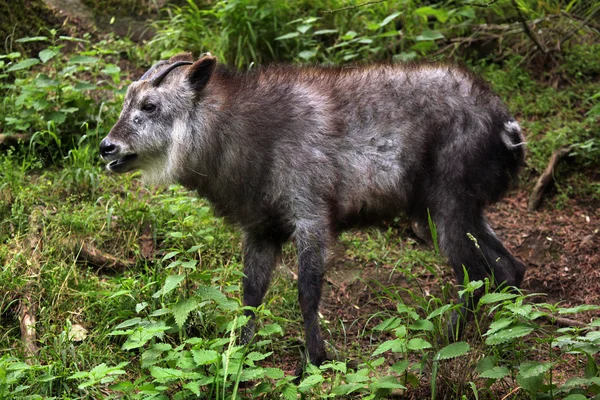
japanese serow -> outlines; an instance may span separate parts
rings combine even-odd
[[[524,267],[501,243],[483,215],[484,207],[501,199],[524,163],[525,147],[520,128],[500,99],[483,80],[462,67],[438,64],[382,64],[346,67],[290,66],[280,65],[261,67],[241,73],[217,64],[216,58],[208,54],[195,61],[189,54],[181,54],[155,65],[128,89],[120,117],[100,146],[101,156],[109,162],[106,168],[119,174],[140,169],[145,180],[156,183],[178,183],[210,201],[217,215],[223,216],[243,230],[243,305],[256,307],[261,304],[284,243],[292,239],[297,247],[299,300],[304,323],[307,350],[311,362],[318,365],[328,358],[319,328],[318,313],[325,266],[331,243],[341,231],[406,215],[421,226],[428,226],[428,214],[436,225],[439,245],[455,272],[458,283],[463,283],[465,269],[471,281],[492,276],[496,283],[518,287],[524,276]],[[252,324],[242,334],[247,341],[252,337]]]

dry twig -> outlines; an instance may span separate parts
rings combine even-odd
[[[29,280],[23,290],[21,298],[19,302],[19,319],[20,323],[21,337],[24,347],[25,357],[28,362],[34,359],[39,350],[37,345],[36,328],[35,330],[36,318],[35,314],[36,306],[32,296],[33,287],[32,280]],[[39,275],[40,271],[41,248],[42,246],[41,234],[42,228],[41,221],[43,214],[40,208],[35,208],[30,217],[28,238],[27,239],[29,248],[27,248],[29,265],[26,272],[26,276],[31,277],[35,277]]]
[[[560,160],[571,152],[573,146],[568,146],[560,148],[553,153],[545,170],[539,178],[530,196],[528,206],[528,211],[531,212],[535,211],[540,205],[544,192],[551,182],[557,165]]]
[[[102,251],[91,245],[80,241],[74,243],[70,242],[68,246],[74,249],[77,262],[81,262],[96,267],[98,271],[105,270],[109,270],[115,272],[120,272],[133,266],[132,262],[120,259],[112,255]]]
[[[321,13],[326,14],[327,14],[336,12],[349,10],[354,9],[365,6],[367,6],[384,2],[387,0],[376,0],[374,1],[370,1],[362,3],[355,5],[348,6],[337,9],[331,10],[326,10]]]
[[[25,142],[30,140],[32,136],[32,134],[26,133],[22,134],[0,134],[0,145],[3,146],[11,146],[19,144],[21,142]]]
[[[538,49],[544,54],[548,54],[548,49],[542,44],[534,33],[529,27],[528,23],[525,18],[520,8],[516,2],[516,0],[510,0],[513,6],[517,12],[519,19],[523,27],[523,31],[527,34],[535,44]]]

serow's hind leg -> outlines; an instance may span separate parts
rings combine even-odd
[[[483,280],[487,277],[491,277],[496,286],[512,286],[519,287],[523,278],[525,269],[522,263],[515,259],[499,240],[485,219],[480,209],[464,207],[456,207],[452,209],[446,208],[442,211],[435,214],[440,249],[447,257],[454,271],[458,284],[463,284],[466,269],[470,281]],[[476,306],[483,293],[482,290],[478,290],[471,297],[462,299],[462,319],[458,312],[453,315],[451,331],[455,339],[462,333],[471,310]]]

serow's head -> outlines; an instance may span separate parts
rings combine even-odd
[[[117,173],[123,173],[137,169],[148,170],[155,169],[169,157],[169,150],[179,127],[187,121],[194,112],[194,108],[203,95],[216,65],[216,58],[207,53],[195,62],[189,52],[159,62],[147,71],[140,79],[129,86],[119,118],[109,133],[100,143],[100,155],[107,163],[107,169]]]

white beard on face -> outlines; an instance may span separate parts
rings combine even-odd
[[[142,182],[146,185],[151,186],[164,185],[168,185],[176,182],[172,174],[172,169],[169,163],[169,157],[164,156],[158,159],[153,160],[152,162],[145,165],[141,168],[142,172]]]

